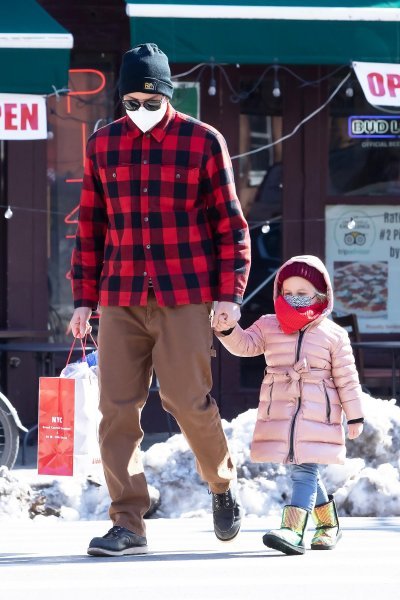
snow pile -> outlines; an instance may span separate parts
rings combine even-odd
[[[366,420],[363,433],[357,440],[347,441],[348,457],[344,465],[331,465],[321,468],[322,477],[329,493],[334,493],[340,514],[355,516],[400,516],[400,408],[393,401],[379,400],[364,394]],[[3,467],[0,471],[0,517],[15,516],[55,515],[69,520],[80,519],[107,519],[110,500],[104,483],[87,479],[69,478],[41,481],[33,479],[28,484],[20,482]],[[195,461],[186,441],[180,433],[163,443],[155,444],[143,453],[143,463],[150,488],[153,505],[158,508],[155,514],[160,517],[201,516],[210,512],[211,499],[207,491],[207,487],[200,479],[195,469]],[[258,516],[280,513],[283,505],[290,502],[291,484],[284,465],[251,463],[249,455],[251,439],[256,417],[256,409],[252,409],[240,415],[230,423],[223,421],[224,428],[237,465],[238,475],[238,490],[245,513]]]
[[[11,475],[7,468],[2,466],[0,469],[0,518],[8,517],[12,516],[17,518],[22,517],[29,516],[29,511],[32,501],[33,494],[30,486],[26,483],[18,481],[13,475]]]
[[[378,400],[364,393],[365,421],[363,434],[356,440],[347,440],[347,459],[344,465],[321,466],[322,477],[329,493],[334,493],[341,515],[364,516],[400,516],[400,483],[399,479],[400,461],[400,407],[395,405],[395,400]],[[182,435],[175,435],[164,443],[154,445],[144,454],[143,461],[148,481],[161,492],[161,505],[157,514],[164,517],[195,516],[210,511],[210,499],[205,492],[205,487],[195,471],[193,457]],[[252,409],[240,415],[230,423],[224,422],[224,428],[237,464],[238,478],[238,488],[243,508],[247,514],[260,516],[280,513],[282,506],[290,501],[291,485],[286,466],[269,463],[251,463],[250,458],[250,445],[256,417],[256,409]]]
[[[81,477],[61,477],[54,480],[49,478],[46,482],[43,478],[39,481],[22,482],[5,467],[0,467],[0,519],[5,517],[32,518],[39,516],[57,516],[69,521],[82,519],[93,520],[103,520],[109,518],[108,511],[110,503],[110,498],[104,482],[95,481],[89,478]],[[158,490],[149,485],[151,504],[149,515],[157,509],[160,501],[160,494]]]

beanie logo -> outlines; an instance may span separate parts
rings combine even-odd
[[[144,81],[144,89],[147,90],[154,91],[156,90],[156,86],[155,83],[146,81],[145,83]]]

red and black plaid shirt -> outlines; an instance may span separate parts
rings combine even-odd
[[[75,307],[118,306],[146,305],[150,277],[159,306],[207,302],[215,300],[241,303],[247,280],[250,261],[250,247],[248,229],[236,193],[231,163],[223,137],[213,128],[175,111],[169,104],[165,117],[151,131],[143,134],[126,116],[96,131],[88,142],[76,242],[72,257],[71,277]]]

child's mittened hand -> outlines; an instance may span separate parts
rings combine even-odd
[[[354,439],[360,436],[363,430],[363,423],[351,423],[353,424],[348,424],[348,438],[350,439]]]

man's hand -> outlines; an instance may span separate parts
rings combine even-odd
[[[92,313],[92,309],[88,307],[80,307],[75,309],[69,325],[67,330],[67,334],[72,333],[74,337],[79,338],[83,338],[87,334],[91,332],[92,328],[89,323],[89,320]]]
[[[363,423],[351,423],[353,424],[348,424],[348,438],[350,439],[354,439],[358,437],[359,437],[363,430]]]
[[[238,304],[231,302],[224,301],[220,302],[217,302],[214,310],[214,314],[210,325],[218,331],[228,330],[236,325],[239,320],[241,315],[240,308]]]

